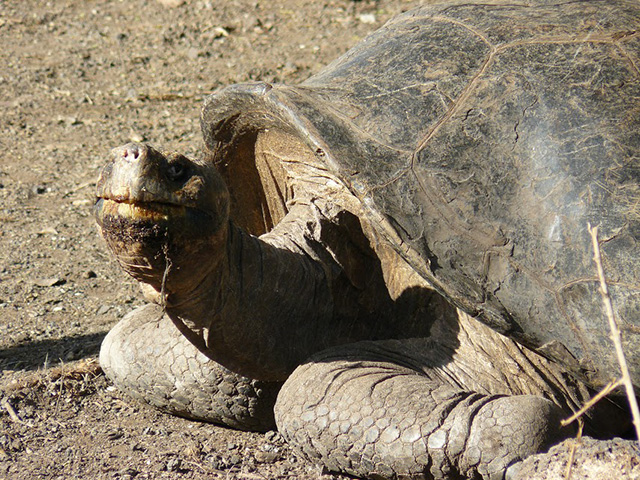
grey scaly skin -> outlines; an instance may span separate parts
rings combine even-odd
[[[432,340],[416,339],[407,341],[363,342],[352,346],[348,352],[339,348],[316,355],[294,372],[281,390],[276,407],[276,421],[285,438],[300,451],[334,471],[343,471],[359,476],[389,478],[476,478],[502,479],[509,466],[535,452],[545,450],[571,432],[557,428],[564,413],[555,403],[539,395],[504,396],[496,392],[524,393],[526,380],[520,385],[504,385],[493,390],[481,384],[501,367],[517,359],[512,357],[487,368],[489,357],[480,358],[475,367],[456,354],[447,365],[442,365],[441,348],[433,348]],[[470,374],[465,385],[459,380]],[[502,353],[513,352],[510,345]],[[521,360],[527,357],[520,352]]]
[[[262,382],[241,376],[210,360],[183,336],[158,305],[149,304],[128,314],[109,332],[101,347],[100,364],[109,378],[116,379],[119,387],[134,398],[171,414],[225,425],[239,430],[264,431],[275,429],[273,407],[281,382]]]

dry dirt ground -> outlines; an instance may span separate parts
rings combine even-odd
[[[254,80],[295,83],[308,77],[394,15],[419,3],[400,0],[323,0],[312,2],[293,0],[188,0],[173,8],[157,0],[0,0],[0,299],[0,479],[144,478],[334,478],[296,458],[274,433],[248,434],[162,415],[133,402],[112,388],[95,361],[102,337],[119,318],[143,302],[136,285],[119,270],[96,231],[92,215],[95,179],[110,149],[126,142],[143,140],[192,154],[201,148],[198,118],[202,98],[223,85]]]

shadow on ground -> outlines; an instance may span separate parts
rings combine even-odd
[[[33,370],[54,365],[63,362],[73,361],[97,355],[99,351],[101,343],[107,332],[102,332],[91,334],[29,342],[0,350],[0,370]]]

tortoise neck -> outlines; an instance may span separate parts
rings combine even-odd
[[[324,267],[304,253],[276,246],[246,233],[230,222],[226,246],[227,254],[225,259],[215,266],[198,286],[190,292],[173,294],[166,311],[182,332],[206,355],[230,369],[247,376],[267,381],[283,380],[311,354],[333,344],[340,343],[339,332],[330,328],[334,311]]]

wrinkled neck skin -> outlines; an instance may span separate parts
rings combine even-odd
[[[331,316],[331,305],[326,300],[326,280],[320,267],[302,255],[278,248],[245,233],[230,222],[225,248],[227,253],[192,291],[171,293],[167,299],[166,312],[189,339],[208,356],[230,369],[251,377],[267,380],[282,380],[311,352],[321,349],[324,343],[318,336],[320,325]]]
[[[389,336],[387,322],[393,303],[386,291],[376,293],[382,297],[372,302],[370,298],[363,301],[382,307],[370,312],[362,312],[362,292],[355,288],[338,265],[331,261],[329,255],[322,261],[322,247],[295,230],[308,228],[308,211],[306,221],[296,219],[299,212],[294,209],[273,231],[259,238],[245,233],[229,221],[224,255],[211,255],[213,266],[194,289],[170,292],[166,299],[166,312],[182,332],[206,355],[230,369],[247,376],[267,381],[284,380],[295,368],[312,354],[333,345]],[[171,285],[171,270],[167,281]]]

